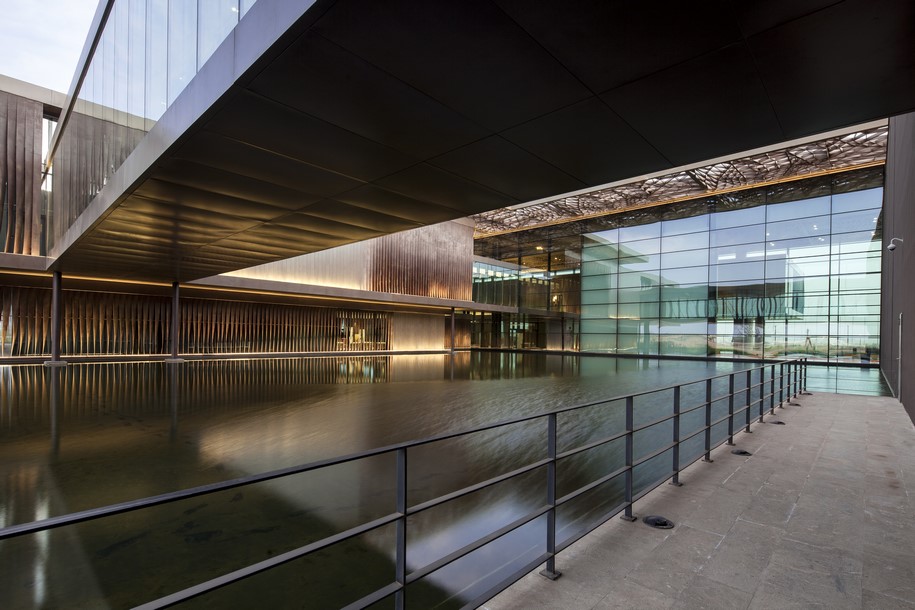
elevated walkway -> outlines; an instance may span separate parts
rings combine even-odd
[[[556,567],[564,575],[552,582],[533,572],[482,606],[488,610],[552,608],[608,610],[618,608],[915,608],[915,526],[911,520],[915,507],[915,429],[899,402],[892,398],[823,394],[798,397],[799,405],[776,410],[777,417],[734,438],[738,447],[753,453],[750,457],[735,456],[725,444],[712,452],[713,463],[696,462],[681,473],[682,487],[662,486],[634,505],[637,516],[661,515],[676,523],[670,530],[653,529],[644,524],[612,520],[556,556]],[[786,425],[769,425],[782,420]]]

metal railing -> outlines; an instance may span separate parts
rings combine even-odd
[[[735,432],[742,428],[749,433],[752,421],[763,423],[765,416],[806,391],[806,358],[769,364],[684,383],[494,423],[475,428],[263,473],[31,522],[0,529],[0,541],[245,486],[384,455],[396,457],[396,511],[316,541],[138,606],[143,609],[163,608],[183,602],[391,524],[395,527],[394,581],[344,607],[361,609],[393,596],[395,608],[404,608],[406,587],[534,521],[546,517],[544,551],[469,600],[462,600],[468,609],[480,605],[543,563],[546,567],[541,573],[552,579],[559,576],[555,563],[557,554],[622,511],[622,519],[633,520],[633,503],[666,481],[678,486],[681,469],[698,460],[711,461],[711,450],[724,443],[733,444]],[[408,502],[408,452],[419,447],[530,422],[545,422],[545,457],[477,483],[413,505]],[[426,565],[409,569],[407,559],[408,518],[539,470],[544,474],[545,503]],[[623,429],[560,451],[559,446],[560,417],[611,403],[624,403],[625,414]],[[557,466],[564,461],[618,441],[624,441],[624,459],[620,466],[559,497]],[[562,540],[557,540],[557,509],[622,477],[622,501],[600,516],[580,526]],[[636,435],[670,422],[671,439],[635,455]],[[670,465],[651,480],[637,485],[634,474],[637,468],[670,452]],[[636,402],[663,406],[671,395],[670,413],[636,424]],[[685,433],[682,428],[683,419],[692,414],[704,415],[704,423]],[[700,437],[703,443],[695,456],[681,456],[683,444]],[[698,403],[684,407],[684,389],[700,398]],[[712,391],[726,379],[728,392],[715,396]],[[726,433],[715,439],[714,431],[726,424]],[[726,404],[726,414],[715,417],[715,410],[723,411]]]

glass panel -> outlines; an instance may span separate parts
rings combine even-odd
[[[660,223],[654,223],[645,225],[625,227],[619,228],[619,242],[627,242],[656,238],[660,237]]]
[[[640,241],[626,242],[620,246],[620,258],[645,255],[656,254],[660,253],[660,239],[649,239]]]
[[[708,264],[709,251],[706,249],[697,250],[666,252],[661,252],[661,268],[664,269],[704,265]]]
[[[762,242],[766,239],[765,232],[765,225],[755,225],[714,231],[710,235],[710,247],[718,247],[739,244],[744,244],[758,242]]]
[[[707,248],[709,244],[709,233],[706,232],[702,233],[695,233],[665,237],[662,240],[663,251],[667,252],[682,250],[687,250],[699,248]]]
[[[145,115],[146,32],[146,0],[129,0],[128,37],[127,98],[127,111],[131,116],[131,126],[145,129],[145,121],[142,120]]]
[[[619,259],[619,268],[620,272],[645,271],[660,269],[660,254],[655,254],[636,257],[628,257]]]
[[[207,61],[222,41],[224,41],[237,23],[239,18],[239,9],[238,0],[198,0],[198,9],[199,15],[197,65],[198,69]]]
[[[157,122],[167,107],[168,71],[168,20],[168,0],[148,0],[147,9],[146,34],[146,105],[145,110],[147,118]]]
[[[114,16],[115,35],[113,41],[113,57],[114,61],[113,70],[113,108],[121,113],[127,112],[128,108],[127,98],[129,87],[128,71],[129,51],[129,11],[128,0],[121,0],[115,4]],[[119,122],[125,122],[123,116]]]
[[[768,224],[766,230],[766,239],[771,242],[784,239],[790,239],[802,237],[828,237],[830,229],[830,216],[821,216],[773,223]]]
[[[168,4],[168,105],[172,103],[188,84],[196,72],[197,62],[197,2],[188,0],[170,0]]]
[[[763,205],[759,207],[715,213],[710,216],[710,228],[714,230],[736,227],[744,227],[757,224],[763,224],[766,220],[766,209]]]
[[[661,284],[690,284],[707,282],[709,270],[706,265],[701,267],[693,267],[665,270],[661,276]]]
[[[852,212],[832,215],[832,231],[835,233],[843,233],[860,231],[868,229],[876,230],[879,214],[879,210],[868,210],[864,211]]]
[[[244,16],[257,0],[241,0],[240,7],[240,12],[241,16]]]
[[[835,214],[845,212],[876,208],[878,209],[882,207],[883,193],[883,189],[879,188],[834,195],[832,197],[832,212]]]
[[[766,206],[767,208],[767,220],[770,224],[776,221],[781,221],[791,219],[796,219],[822,215],[826,215],[830,213],[830,197],[820,197],[816,198],[776,204]]]
[[[702,215],[695,217],[664,221],[661,224],[661,234],[663,237],[682,234],[707,231],[709,227],[709,215]]]
[[[763,260],[758,262],[740,263],[711,266],[709,274],[712,282],[725,282],[743,280],[753,280],[761,282],[764,277],[765,270]]]

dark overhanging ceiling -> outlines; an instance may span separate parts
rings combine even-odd
[[[142,168],[96,217],[83,220],[87,230],[60,253],[53,267],[67,272],[115,277],[186,281],[402,230],[569,192],[772,144],[915,109],[915,3],[884,0],[765,2],[644,2],[487,0],[448,2],[339,0],[315,3],[259,61],[230,84],[213,108],[198,108],[191,86],[168,112],[199,116]],[[242,45],[245,25],[281,0],[259,0],[239,27],[236,45]],[[218,52],[197,78],[220,69]]]

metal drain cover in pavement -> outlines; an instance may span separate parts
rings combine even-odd
[[[734,449],[730,452],[733,454],[741,456],[750,456],[753,454],[752,453],[746,450],[742,449]]]
[[[674,523],[664,517],[660,516],[647,516],[643,518],[643,522],[648,525],[655,528],[660,529],[670,529],[674,527]]]

